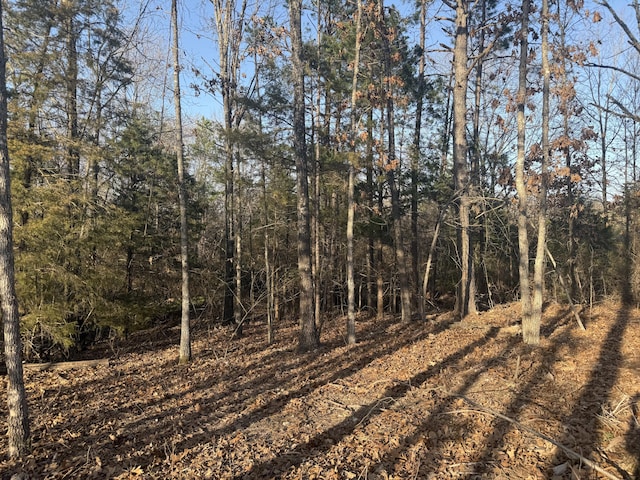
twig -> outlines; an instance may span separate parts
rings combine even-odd
[[[376,403],[355,426],[354,429],[364,423],[367,418],[371,415],[373,411],[377,409],[382,403],[387,402],[395,402],[395,399],[392,397],[385,397],[380,399],[379,399]]]
[[[520,365],[521,359],[520,355],[518,355],[513,379],[513,384],[516,384],[517,378],[518,380]]]
[[[571,297],[570,292],[562,276],[559,271],[555,260],[548,247],[545,247],[545,250],[549,259],[552,263],[555,273],[563,288],[569,302],[570,309],[578,324],[581,330],[586,330],[578,312],[573,302]]]
[[[525,425],[514,419],[500,413],[488,407],[482,405],[461,394],[457,394],[451,393],[451,396],[459,397],[476,408],[508,422],[514,425],[518,428],[542,439],[563,450],[568,457],[575,460],[579,460],[584,464],[608,478],[612,480],[623,480],[618,477],[608,472],[600,467],[594,462],[576,452],[570,448],[543,434]]]
[[[365,479],[363,480],[367,480],[368,476],[368,466],[369,466],[368,462],[367,462],[361,471],[358,477],[358,480]]]

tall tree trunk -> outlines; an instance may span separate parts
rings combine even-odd
[[[458,0],[456,6],[455,29],[454,62],[453,113],[453,129],[454,145],[453,152],[455,192],[458,198],[457,203],[459,222],[457,228],[457,240],[461,272],[456,301],[456,312],[462,318],[476,311],[475,294],[470,227],[470,213],[471,201],[469,189],[469,176],[467,160],[468,144],[466,134],[466,122],[468,73],[468,0]]]
[[[316,349],[319,345],[319,338],[317,330],[314,307],[313,287],[311,267],[311,245],[309,199],[308,182],[308,162],[306,149],[305,130],[304,65],[302,55],[301,0],[291,0],[289,4],[292,65],[292,77],[294,94],[293,115],[293,134],[297,181],[298,251],[298,268],[300,279],[299,313],[301,330],[299,340],[299,350],[308,351]]]
[[[2,21],[3,7],[0,3],[0,306],[3,322],[5,363],[7,370],[7,397],[8,417],[7,421],[8,453],[11,458],[20,458],[28,453],[30,436],[27,404],[23,378],[22,355],[22,345],[20,333],[20,319],[15,288],[15,274],[14,265],[12,219],[9,156],[7,142],[7,117],[6,60],[4,42],[4,30]]]
[[[312,272],[313,276],[314,294],[315,318],[320,320],[321,308],[322,259],[321,254],[320,230],[321,192],[321,117],[322,91],[320,87],[320,68],[316,68],[316,77],[315,111],[314,126],[314,175],[313,190],[314,194],[313,211],[313,236],[314,246]],[[316,54],[318,59],[322,58],[323,43],[322,42],[322,24],[321,26],[322,13],[321,9],[323,2],[318,0],[317,5],[317,20],[316,29],[317,33],[316,42]]]
[[[77,35],[75,23],[75,2],[72,0],[63,0],[62,6],[64,13],[64,29],[67,53],[67,62],[65,74],[66,90],[65,106],[67,118],[67,170],[68,178],[73,179],[79,175],[80,155],[78,144],[78,107],[77,103],[78,73]]]
[[[181,110],[179,45],[179,37],[177,11],[177,0],[172,0],[171,7],[171,18],[173,34],[173,40],[172,51],[174,67],[173,81],[174,85],[174,100],[176,131],[176,148],[180,222],[181,270],[182,282],[181,323],[179,357],[179,363],[184,364],[190,362],[191,356],[190,322],[189,315],[190,303],[189,280],[188,251],[187,196],[185,181],[183,132]]]
[[[355,302],[354,254],[354,222],[355,210],[354,193],[356,152],[357,126],[357,115],[358,81],[360,57],[361,37],[362,0],[357,0],[357,9],[355,21],[356,26],[351,97],[350,114],[351,151],[352,155],[349,159],[348,188],[347,196],[348,198],[348,216],[346,238],[347,236],[347,276],[348,298],[347,333],[347,342],[351,345],[356,343]]]
[[[388,155],[387,163],[385,167],[387,180],[390,189],[394,239],[394,243],[401,300],[401,321],[410,322],[412,315],[412,294],[407,271],[407,263],[402,234],[400,196],[396,180],[396,169],[399,164],[396,159],[395,138],[395,111],[393,95],[390,41],[390,33],[386,23],[383,0],[380,0],[378,5],[379,11],[380,25],[383,41],[385,61],[385,67],[386,123]]]
[[[240,43],[243,33],[244,19],[246,8],[246,0],[240,2],[240,16],[238,20],[234,19],[234,14],[236,2],[220,0],[213,0],[215,26],[218,42],[218,52],[220,68],[219,74],[223,107],[224,146],[225,158],[225,226],[224,230],[225,242],[225,292],[223,308],[223,323],[228,324],[236,323],[236,328],[240,329],[241,313],[241,298],[238,286],[239,281],[238,276],[241,272],[241,261],[238,252],[241,248],[236,238],[239,226],[238,218],[240,205],[238,201],[235,182],[237,174],[234,164],[234,145],[232,131],[234,127],[239,125],[241,115],[234,111],[239,65],[239,53]]]
[[[244,314],[243,316],[242,275],[242,242],[240,198],[240,183],[238,180],[240,176],[240,166],[238,161],[235,170],[236,179],[235,183],[234,218],[234,257],[235,283],[234,306],[234,321],[235,325],[234,336],[238,337],[242,335]]]
[[[386,221],[384,224],[381,220],[375,240],[376,262],[376,294],[377,316],[378,319],[382,319],[384,315],[384,248],[382,238],[385,233]],[[384,201],[382,184],[378,181],[377,190],[378,188],[377,208],[381,216],[384,208]]]
[[[473,195],[479,196],[483,193],[482,184],[484,165],[480,135],[480,121],[482,102],[483,74],[484,70],[484,60],[486,53],[487,1],[482,1],[480,7],[481,11],[480,24],[478,35],[478,55],[475,62],[474,97],[472,145],[470,151],[471,168],[470,179]],[[478,224],[472,233],[472,263],[473,272],[482,271],[482,275],[474,275],[472,284],[480,294],[485,295],[490,304],[490,294],[487,275],[486,257],[485,253],[488,241],[487,236],[486,216],[484,208],[485,202],[476,202],[476,207],[483,210],[477,217]]]
[[[415,117],[415,122],[411,160],[411,255],[412,259],[411,268],[417,310],[420,318],[424,318],[424,297],[421,287],[420,262],[419,235],[418,194],[421,147],[421,136],[424,96],[425,92],[426,19],[427,0],[422,0],[420,8],[420,27],[419,42],[420,54],[418,68],[418,82]]]
[[[525,177],[525,165],[526,147],[525,143],[526,127],[525,109],[527,96],[527,69],[528,47],[528,27],[530,0],[522,0],[522,15],[520,35],[519,86],[517,96],[517,152],[516,175],[516,185],[518,197],[518,229],[520,298],[522,317],[523,336],[526,341],[536,327],[532,324],[531,311],[531,294],[529,276],[529,254],[528,221],[527,209],[528,199]]]
[[[375,244],[376,233],[375,233],[373,220],[374,212],[374,194],[375,188],[374,181],[373,148],[373,122],[372,117],[374,109],[370,108],[367,117],[366,165],[367,199],[367,205],[369,212],[368,245],[367,260],[367,305],[369,309],[373,309],[375,304],[375,298],[374,294],[376,282],[374,278],[374,274],[376,269]]]
[[[542,148],[541,179],[539,196],[538,229],[538,234],[534,267],[534,278],[533,299],[531,317],[531,327],[525,332],[523,328],[523,339],[527,344],[538,345],[540,337],[540,330],[544,292],[544,277],[546,266],[546,235],[547,213],[547,193],[549,178],[548,169],[550,161],[549,123],[550,79],[548,34],[549,30],[549,0],[543,0],[541,15],[541,45],[543,88],[542,123],[542,135],[541,144]]]
[[[573,172],[572,149],[569,141],[571,134],[569,120],[572,115],[571,106],[572,96],[559,94],[559,100],[563,123],[563,133],[565,146],[562,150],[564,155],[567,174],[565,182],[567,190],[568,215],[567,220],[567,243],[568,247],[567,258],[570,294],[570,304],[579,297],[578,290],[579,284],[577,274],[577,243],[575,233],[575,228],[578,211],[573,182]],[[564,86],[570,85],[572,81],[569,77],[567,69],[570,64],[567,60],[568,50],[566,38],[566,27],[561,15],[561,2],[558,1],[556,14],[560,44],[559,49],[561,60],[561,71],[559,80]]]

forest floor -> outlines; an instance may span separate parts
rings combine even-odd
[[[345,319],[341,317],[324,321],[321,349],[309,354],[296,353],[297,325],[279,326],[275,344],[267,345],[264,324],[251,323],[240,340],[229,340],[230,330],[195,322],[192,364],[177,366],[178,327],[158,328],[131,336],[127,342],[94,354],[111,356],[110,365],[73,370],[26,371],[33,440],[32,454],[21,464],[7,460],[6,442],[0,442],[0,478],[43,479],[117,478],[122,479],[481,479],[555,479],[640,478],[640,311],[610,302],[580,311],[587,331],[580,330],[568,308],[553,304],[546,306],[540,347],[525,347],[518,329],[519,305],[508,304],[457,323],[450,313],[429,316],[427,321],[402,324],[392,317],[358,319],[359,344],[349,347],[344,343]],[[1,402],[0,422],[6,421],[6,405]]]

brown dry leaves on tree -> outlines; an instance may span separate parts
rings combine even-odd
[[[567,309],[552,304],[545,311],[542,346],[533,350],[522,345],[517,325],[518,305],[503,306],[456,324],[448,313],[405,326],[390,318],[380,320],[361,318],[358,323],[359,343],[350,349],[343,340],[344,318],[325,321],[324,344],[317,352],[301,355],[295,352],[297,325],[280,326],[276,345],[266,346],[263,324],[248,325],[245,338],[228,342],[228,331],[201,325],[195,330],[194,362],[187,366],[175,366],[177,329],[159,329],[131,338],[109,365],[72,371],[29,372],[26,379],[33,425],[33,452],[22,465],[7,461],[4,442],[1,447],[0,477],[7,478],[18,472],[29,478],[210,479],[446,479],[451,478],[584,479],[607,478],[534,433],[538,432],[588,458],[615,479],[637,476],[640,452],[640,382],[640,312],[610,303],[582,313],[588,331],[580,332]],[[490,412],[517,420],[526,430]]]

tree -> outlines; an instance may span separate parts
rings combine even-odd
[[[388,25],[385,14],[384,1],[379,0],[378,7],[378,16],[379,34],[382,40],[384,67],[384,97],[386,101],[384,105],[384,110],[386,114],[385,123],[387,138],[387,147],[385,167],[387,182],[390,190],[393,227],[393,234],[401,301],[401,318],[404,323],[410,321],[412,316],[412,296],[407,269],[407,263],[401,230],[401,215],[400,194],[396,178],[396,170],[399,170],[399,162],[396,155],[395,107],[393,83],[395,79],[392,72],[392,61],[391,42],[398,33]]]
[[[541,14],[541,46],[543,87],[542,88],[542,104],[541,152],[542,159],[540,167],[540,184],[538,200],[539,206],[537,222],[537,240],[533,282],[533,297],[530,324],[526,331],[523,325],[523,341],[534,346],[539,344],[540,331],[544,293],[544,278],[546,267],[547,217],[547,194],[549,179],[548,169],[550,162],[549,120],[550,108],[550,80],[551,76],[549,62],[549,0],[543,0]]]
[[[11,198],[9,158],[7,139],[7,111],[6,64],[4,41],[3,8],[0,4],[0,301],[4,330],[4,344],[5,362],[7,369],[7,397],[8,415],[7,428],[9,456],[13,458],[23,457],[28,451],[30,434],[28,413],[22,366],[22,344],[20,334],[20,318],[15,287],[13,244],[13,224]]]
[[[529,261],[528,216],[527,212],[528,204],[527,186],[525,179],[525,156],[526,123],[525,109],[527,101],[527,81],[528,39],[530,0],[523,0],[522,5],[520,37],[520,52],[517,101],[517,122],[518,136],[517,143],[516,184],[518,199],[518,234],[519,258],[520,300],[522,315],[523,336],[525,343],[530,343],[535,336],[536,325],[532,325],[531,308],[531,299]]]
[[[176,149],[179,203],[180,221],[180,250],[182,282],[181,323],[179,357],[179,363],[184,364],[190,362],[191,356],[190,322],[189,316],[190,306],[189,277],[188,243],[187,204],[185,182],[184,150],[181,104],[180,79],[179,38],[177,11],[177,0],[172,0],[171,7],[171,21],[173,33],[172,51],[174,67],[173,79],[176,131]]]
[[[308,175],[308,161],[306,147],[304,80],[304,65],[301,20],[301,12],[302,4],[301,0],[291,0],[289,4],[292,77],[294,95],[293,102],[293,144],[296,166],[296,171],[298,234],[297,246],[298,254],[298,269],[300,280],[300,287],[299,310],[301,330],[299,340],[299,350],[304,351],[314,350],[319,344],[319,339],[315,316],[311,262],[311,243]]]
[[[468,28],[469,6],[468,0],[459,0],[452,7],[455,11],[454,77],[453,98],[453,138],[454,188],[457,199],[456,204],[458,212],[457,238],[459,259],[461,272],[456,301],[456,311],[459,316],[463,317],[476,311],[475,294],[475,285],[471,244],[470,217],[471,200],[469,188],[469,174],[467,158],[468,146],[466,129],[467,95],[469,70],[468,69]]]
[[[143,327],[139,314],[151,305],[136,288],[138,300],[122,291],[122,246],[132,241],[123,231],[130,232],[131,215],[117,215],[116,198],[110,194],[121,188],[120,176],[112,176],[114,164],[121,163],[121,134],[136,115],[131,112],[140,106],[127,100],[133,75],[132,64],[128,59],[136,32],[137,18],[128,30],[112,1],[97,2],[90,0],[40,3],[26,0],[7,3],[6,17],[12,32],[7,44],[12,66],[7,82],[10,91],[8,143],[12,164],[12,191],[19,228],[15,230],[16,287],[22,311],[22,327],[25,358],[67,355],[87,335],[99,336],[103,333]],[[77,84],[71,88],[67,73],[76,69],[77,64]],[[71,136],[70,118],[78,130]],[[76,59],[70,63],[69,50]],[[71,26],[75,42],[70,42]],[[152,294],[157,299],[162,288]],[[147,104],[148,113],[153,105]]]
[[[362,1],[358,0],[357,3],[354,54],[351,102],[350,123],[352,150],[353,155],[349,160],[348,189],[347,255],[348,312],[347,329],[347,340],[348,344],[356,344],[355,310],[355,289],[354,268],[353,235],[355,210],[354,191],[356,160],[357,116],[356,108],[358,91],[358,79],[360,59],[361,39],[362,7]]]
[[[241,208],[237,190],[238,166],[234,166],[234,155],[238,157],[234,143],[234,130],[239,127],[242,115],[237,103],[240,65],[240,50],[245,21],[246,1],[240,2],[238,13],[235,9],[237,3],[233,1],[212,0],[217,38],[220,65],[219,80],[223,106],[223,114],[225,169],[225,278],[226,285],[223,317],[225,322],[235,322],[237,331],[240,332],[242,327],[242,302],[241,281],[242,267],[241,260],[242,246],[240,214]]]
[[[419,230],[418,226],[419,180],[419,161],[421,156],[422,120],[424,108],[424,99],[426,92],[425,68],[426,64],[426,38],[427,16],[427,0],[420,0],[420,20],[418,72],[416,94],[415,122],[411,154],[411,170],[410,174],[411,180],[411,240],[412,274],[414,286],[414,295],[417,300],[417,309],[421,319],[424,315],[424,294],[421,283],[420,268]]]

